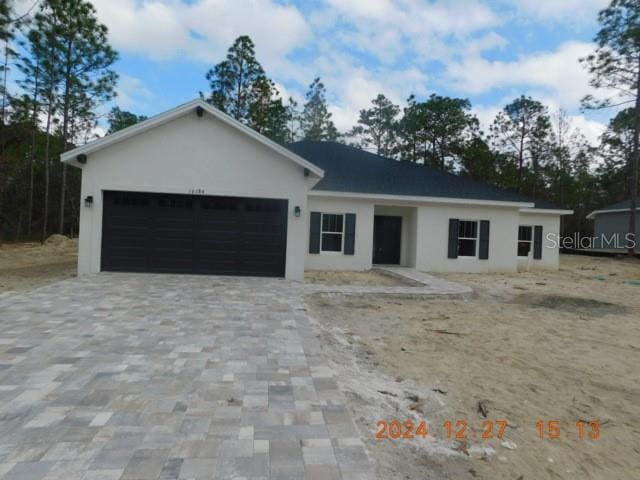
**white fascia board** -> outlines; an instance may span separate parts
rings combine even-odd
[[[61,161],[82,167],[77,161],[77,156],[82,154],[87,155],[139,134],[150,129],[169,122],[200,107],[207,112],[228,125],[238,130],[311,172],[320,178],[324,178],[324,171],[310,162],[227,115],[200,99],[196,99],[136,124],[63,153],[60,157]]]
[[[313,190],[308,193],[309,196],[325,197],[348,198],[374,200],[395,201],[443,204],[504,207],[511,208],[521,208],[534,207],[534,203],[528,202],[518,202],[454,198],[444,197],[415,196],[376,194]]]
[[[520,210],[521,213],[534,214],[560,215],[571,215],[575,212],[573,210],[563,209],[552,209],[530,208],[524,208]]]
[[[624,209],[620,209],[602,210],[598,210],[594,211],[587,215],[586,219],[594,219],[596,215],[603,214],[613,213],[630,212],[630,208],[626,208]],[[640,209],[638,209],[638,212],[640,212]]]

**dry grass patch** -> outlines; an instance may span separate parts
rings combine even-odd
[[[369,286],[406,286],[407,284],[400,279],[395,277],[378,272],[374,270],[366,271],[335,271],[311,270],[305,272],[305,282],[309,283],[331,285],[346,285]]]
[[[6,243],[0,246],[0,292],[19,291],[25,291],[56,281],[75,276],[77,264],[77,240],[64,237],[60,235],[53,235],[44,244],[32,242],[24,243]]]

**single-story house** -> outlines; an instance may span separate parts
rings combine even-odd
[[[412,163],[395,161],[338,143],[303,141],[284,147],[268,139],[202,101],[195,100],[140,123],[62,154],[61,160],[82,169],[78,272],[122,271],[271,276],[301,280],[306,269],[367,270],[376,264],[393,264],[434,272],[514,272],[520,267],[557,269],[560,255],[553,236],[559,233],[560,216],[572,212],[535,203],[514,193]]]
[[[593,241],[589,246],[594,249],[603,250],[617,250],[624,251],[628,249],[628,240],[634,241],[640,238],[640,210],[636,210],[636,230],[635,239],[629,238],[628,239],[631,203],[630,199],[593,211],[586,218],[594,221],[594,236]],[[640,251],[640,245],[636,245],[636,250]]]

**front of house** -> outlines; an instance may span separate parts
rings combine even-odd
[[[429,272],[513,272],[523,268],[557,268],[559,260],[557,241],[561,216],[572,212],[551,207],[543,208],[515,194],[417,165],[383,158],[352,147],[330,142],[298,142],[285,148],[269,140],[198,99],[61,155],[63,161],[82,169],[82,184],[78,273],[113,271],[268,276],[302,280],[305,269],[366,270],[377,264],[406,266]]]

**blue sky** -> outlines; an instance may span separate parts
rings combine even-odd
[[[121,76],[118,103],[120,107],[141,114],[152,115],[191,99],[207,89],[206,71],[223,58],[226,50],[237,36],[248,33],[255,41],[258,59],[285,95],[300,99],[314,76],[320,76],[326,85],[335,122],[340,129],[346,130],[356,122],[358,112],[380,91],[402,105],[411,92],[421,97],[434,93],[469,98],[482,122],[486,125],[504,104],[522,93],[529,94],[545,102],[553,112],[564,108],[588,138],[595,141],[610,113],[584,113],[580,111],[580,98],[589,93],[588,76],[577,60],[593,49],[592,40],[597,29],[597,12],[607,4],[607,0],[474,0],[423,1],[413,0],[324,0],[320,1],[280,0],[93,0],[100,19],[109,27],[111,44],[121,53],[116,69]]]

